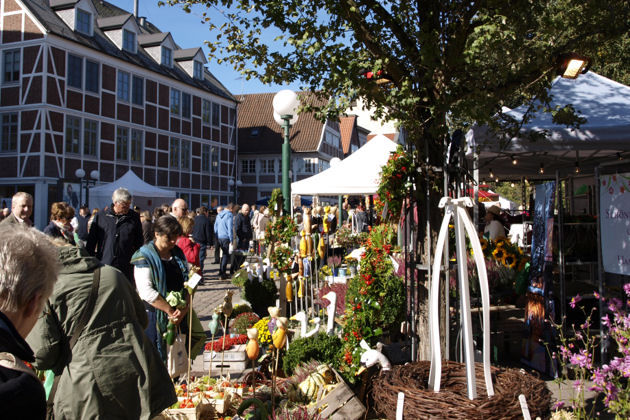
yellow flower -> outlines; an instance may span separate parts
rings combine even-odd
[[[488,240],[484,239],[486,238],[481,238],[480,241],[481,247],[484,252],[488,247]]]
[[[496,241],[496,247],[500,247],[502,248],[510,244],[504,239],[498,239],[500,240]]]
[[[501,247],[497,246],[493,252],[492,253],[493,257],[498,261],[502,261],[503,258],[505,254],[505,250]]]
[[[516,259],[514,255],[506,253],[503,257],[502,260],[503,265],[509,268],[514,268],[516,265]]]

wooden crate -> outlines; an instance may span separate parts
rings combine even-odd
[[[217,377],[221,374],[221,369],[223,366],[223,374],[231,373],[231,375],[240,374],[246,370],[248,366],[251,367],[251,362],[247,359],[246,350],[245,352],[246,344],[235,346],[229,350],[222,352],[214,352],[214,358],[212,358],[212,352],[208,351],[204,351],[203,358],[204,371],[209,371],[210,367],[210,363],[212,363],[212,375]]]
[[[366,408],[347,385],[338,373],[333,369],[337,379],[338,384],[334,389],[323,398],[318,400],[314,405],[309,408],[309,414],[313,415],[318,412],[321,418],[335,420],[357,420],[363,418],[366,411]]]
[[[246,344],[244,344],[234,346],[230,349],[223,352],[214,352],[214,358],[212,358],[212,351],[204,351],[203,356],[204,363],[211,361],[215,361],[213,362],[224,360],[225,362],[240,361],[247,361],[246,348]]]

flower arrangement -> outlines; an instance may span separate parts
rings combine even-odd
[[[363,338],[372,346],[399,323],[404,315],[404,306],[405,298],[403,281],[395,274],[390,257],[393,248],[392,243],[394,236],[393,229],[387,225],[381,225],[372,229],[365,243],[366,248],[362,258],[362,263],[358,274],[349,280],[346,296],[345,321],[342,338],[344,342],[343,361],[340,367],[342,373],[347,380],[351,382],[356,380],[354,376],[359,367],[361,351],[359,345]]]
[[[325,265],[321,267],[319,271],[319,275],[321,278],[325,278],[328,276],[332,276],[332,271],[331,267]]]
[[[574,418],[592,418],[592,411],[587,410],[584,396],[586,385],[586,381],[590,379],[593,383],[589,390],[602,393],[604,397],[604,404],[608,412],[615,415],[615,419],[626,419],[630,417],[630,313],[627,309],[630,305],[630,282],[623,287],[626,299],[625,306],[620,298],[605,299],[595,292],[597,298],[603,301],[609,312],[602,317],[603,324],[608,328],[609,336],[615,343],[616,353],[610,362],[599,367],[594,365],[593,359],[599,344],[599,339],[591,333],[591,321],[593,310],[588,314],[584,323],[578,326],[572,325],[570,329],[570,336],[564,334],[562,326],[554,324],[559,333],[560,345],[557,352],[552,352],[551,357],[559,363],[559,370],[563,375],[556,380],[559,384],[566,380],[566,370],[571,369],[574,377],[573,381],[574,395],[571,401],[571,408]],[[563,403],[559,402],[555,407],[557,416],[568,414]],[[570,307],[575,308],[582,298],[578,294],[570,302]]]
[[[225,350],[229,350],[232,346],[244,344],[248,341],[247,335],[240,335],[236,336],[230,336],[226,337],[225,341],[225,345],[222,337],[212,342],[206,343],[205,348],[206,351],[211,351],[220,352]]]
[[[260,320],[260,319],[255,313],[251,312],[247,312],[239,314],[232,323],[232,327],[237,334],[241,335],[245,335],[247,329],[251,328],[256,322]]]
[[[263,317],[257,322],[252,326],[258,330],[258,342],[261,346],[265,346],[271,344],[271,335],[268,327],[268,323],[270,319],[269,317]]]
[[[362,243],[367,237],[367,233],[354,233],[350,226],[342,226],[336,231],[335,235],[335,239],[338,245],[344,248],[348,249],[352,249],[360,247]]]
[[[385,205],[387,205],[387,211],[390,218],[393,222],[397,222],[400,216],[402,205],[406,198],[408,189],[416,172],[414,155],[409,153],[405,152],[402,146],[398,146],[397,151],[391,154],[386,164],[382,168],[380,182],[377,192],[378,198],[375,202],[375,209],[377,214],[381,214]]]
[[[340,267],[342,263],[342,257],[339,255],[332,255],[327,258],[327,265],[332,268],[334,269]]]
[[[297,226],[291,217],[287,215],[278,217],[267,225],[265,233],[265,244],[269,246],[278,243],[288,244],[294,236],[298,234]]]
[[[292,249],[286,244],[284,243],[275,247],[271,253],[270,257],[270,261],[275,268],[282,273],[290,273],[292,261],[293,253]]]

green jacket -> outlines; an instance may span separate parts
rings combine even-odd
[[[157,352],[144,333],[147,320],[144,306],[128,281],[121,272],[110,266],[102,266],[98,296],[93,312],[71,355],[67,344],[88,298],[95,268],[100,264],[96,258],[89,256],[84,249],[69,246],[58,248],[62,268],[48,306],[27,338],[36,355],[35,365],[39,370],[52,369],[60,379],[54,403],[55,419],[91,419],[100,418],[133,419],[150,419],[177,401],[173,386],[166,369]]]

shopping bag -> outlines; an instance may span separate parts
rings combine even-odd
[[[167,345],[167,369],[170,376],[172,378],[179,376],[187,372],[188,364],[188,360],[186,346],[186,335],[184,334],[178,333],[173,344],[171,345]]]
[[[229,254],[233,254],[234,250],[234,246],[233,243],[231,243],[229,244],[229,248],[228,252]]]

